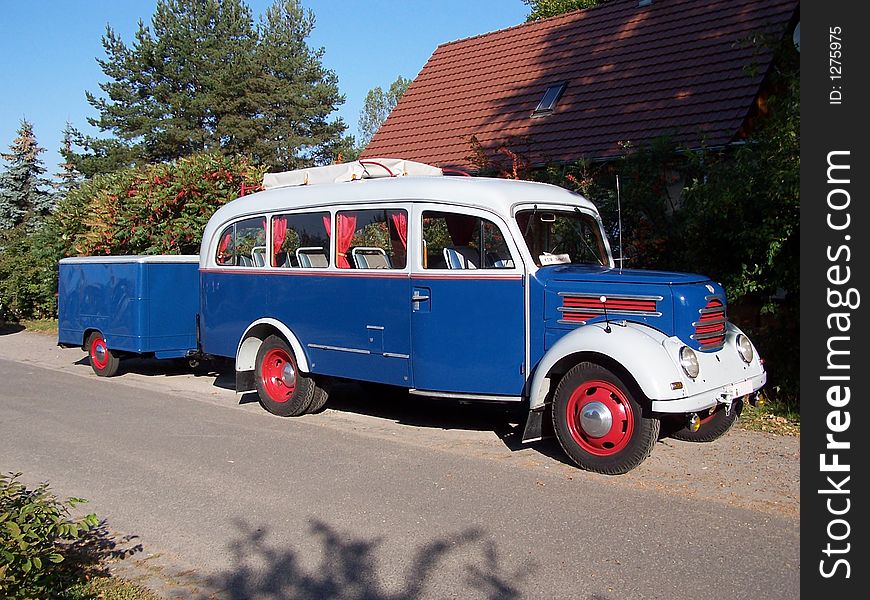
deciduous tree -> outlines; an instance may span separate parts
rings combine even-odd
[[[398,103],[412,82],[410,79],[398,76],[386,92],[379,86],[369,90],[359,120],[360,148],[366,147],[378,130]]]
[[[524,3],[530,7],[531,11],[527,17],[527,21],[534,21],[555,16],[575,10],[592,7],[607,1],[608,0],[523,0]]]

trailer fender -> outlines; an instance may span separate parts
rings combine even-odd
[[[609,323],[609,329],[605,323],[597,323],[584,326],[569,333],[557,341],[546,353],[536,368],[529,389],[529,407],[531,412],[542,409],[550,392],[557,383],[553,375],[563,373],[584,356],[600,355],[621,365],[633,378],[647,398],[659,400],[681,398],[684,392],[671,389],[671,382],[683,381],[682,375],[674,359],[670,357],[663,343],[667,338],[655,329],[632,322]],[[562,361],[576,355],[578,359],[567,366],[563,362],[559,367],[566,367],[554,371],[554,367]]]
[[[242,336],[237,350],[235,363],[236,377],[236,392],[241,393],[255,390],[254,379],[255,364],[258,351],[265,338],[277,331],[285,338],[291,347],[297,362],[297,368],[304,373],[310,372],[308,360],[301,344],[296,336],[284,323],[272,318],[262,318],[250,324]]]

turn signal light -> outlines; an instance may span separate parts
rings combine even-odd
[[[766,399],[764,394],[761,390],[754,395],[754,398],[749,403],[754,407],[759,408],[763,408],[766,402]]]

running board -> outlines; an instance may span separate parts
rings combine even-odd
[[[413,395],[437,398],[453,399],[462,401],[481,402],[516,403],[524,401],[522,396],[490,395],[432,391],[413,389],[409,389],[408,393]]]

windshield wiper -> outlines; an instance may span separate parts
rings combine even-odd
[[[529,219],[524,232],[523,233],[523,238],[527,239],[528,234],[533,222],[533,221],[538,209],[536,203],[533,207],[533,211]]]

